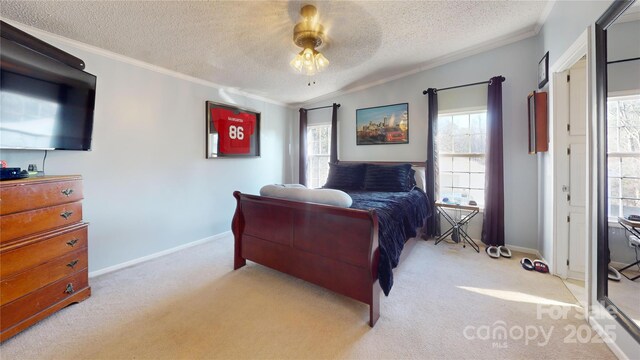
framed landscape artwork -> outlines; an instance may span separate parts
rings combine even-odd
[[[356,110],[356,145],[406,144],[409,142],[409,130],[408,103],[401,103],[390,105],[359,109]]]
[[[251,110],[239,108],[239,107],[207,101],[206,104],[206,128],[207,132],[206,141],[206,158],[233,157],[260,157],[260,113]]]

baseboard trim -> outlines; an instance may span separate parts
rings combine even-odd
[[[609,348],[618,359],[628,360],[629,358],[622,350],[617,344],[614,339],[612,339],[609,333],[605,331],[603,327],[593,315],[589,315],[588,322],[591,326],[602,339],[603,341]]]
[[[517,246],[506,244],[507,248],[511,249],[511,250],[534,255],[539,259],[540,259],[546,262],[538,251],[539,250],[535,249],[524,247]]]
[[[505,244],[506,247],[511,250],[523,253],[535,255],[536,259],[540,259],[546,262],[546,261],[541,255],[538,251],[539,250],[525,247],[516,246],[508,244]],[[485,245],[480,239],[472,239],[482,248],[486,247],[486,243]]]
[[[227,231],[215,235],[184,244],[158,252],[121,263],[91,272],[87,275],[92,278],[123,269],[132,266],[158,258],[192,247],[223,238],[231,235],[231,231]]]

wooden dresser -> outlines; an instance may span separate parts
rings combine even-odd
[[[90,288],[88,282],[87,234],[88,224],[82,221],[82,202],[83,196],[81,176],[48,176],[44,177],[4,181],[0,182],[0,341],[3,341],[70,304],[84,300],[90,296]]]

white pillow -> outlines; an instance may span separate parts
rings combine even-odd
[[[422,191],[426,192],[426,169],[427,168],[423,167],[412,166],[412,168],[415,172],[415,179],[418,189],[419,187]]]
[[[310,202],[348,208],[352,205],[352,198],[346,193],[342,191],[333,189],[308,189],[302,185],[298,186],[270,185],[265,185],[260,190],[260,195],[297,201],[306,202]]]
[[[302,184],[272,184],[275,186],[289,188],[306,188],[306,186]]]

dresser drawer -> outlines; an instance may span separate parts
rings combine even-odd
[[[31,234],[57,228],[68,225],[80,222],[82,219],[82,206],[81,202],[75,202],[41,209],[0,216],[0,227],[3,231],[0,235],[0,243],[4,243],[17,238]]]
[[[42,287],[71,275],[79,270],[87,268],[87,252],[85,248],[52,260],[41,265],[8,278],[0,279],[0,304],[3,305]]]
[[[17,323],[34,315],[52,306],[70,296],[74,293],[88,287],[88,275],[87,268],[77,273],[40,289],[0,307],[0,331],[4,331]]]
[[[0,252],[0,279],[4,279],[12,275],[34,267],[65,254],[87,247],[87,240],[88,224],[82,224],[72,228],[46,234],[31,240],[28,245],[19,247],[6,251]]]
[[[72,202],[78,201],[83,199],[82,180],[71,180],[67,181],[46,182],[29,184],[23,184],[12,186],[8,186],[0,188],[0,215],[8,214]]]

